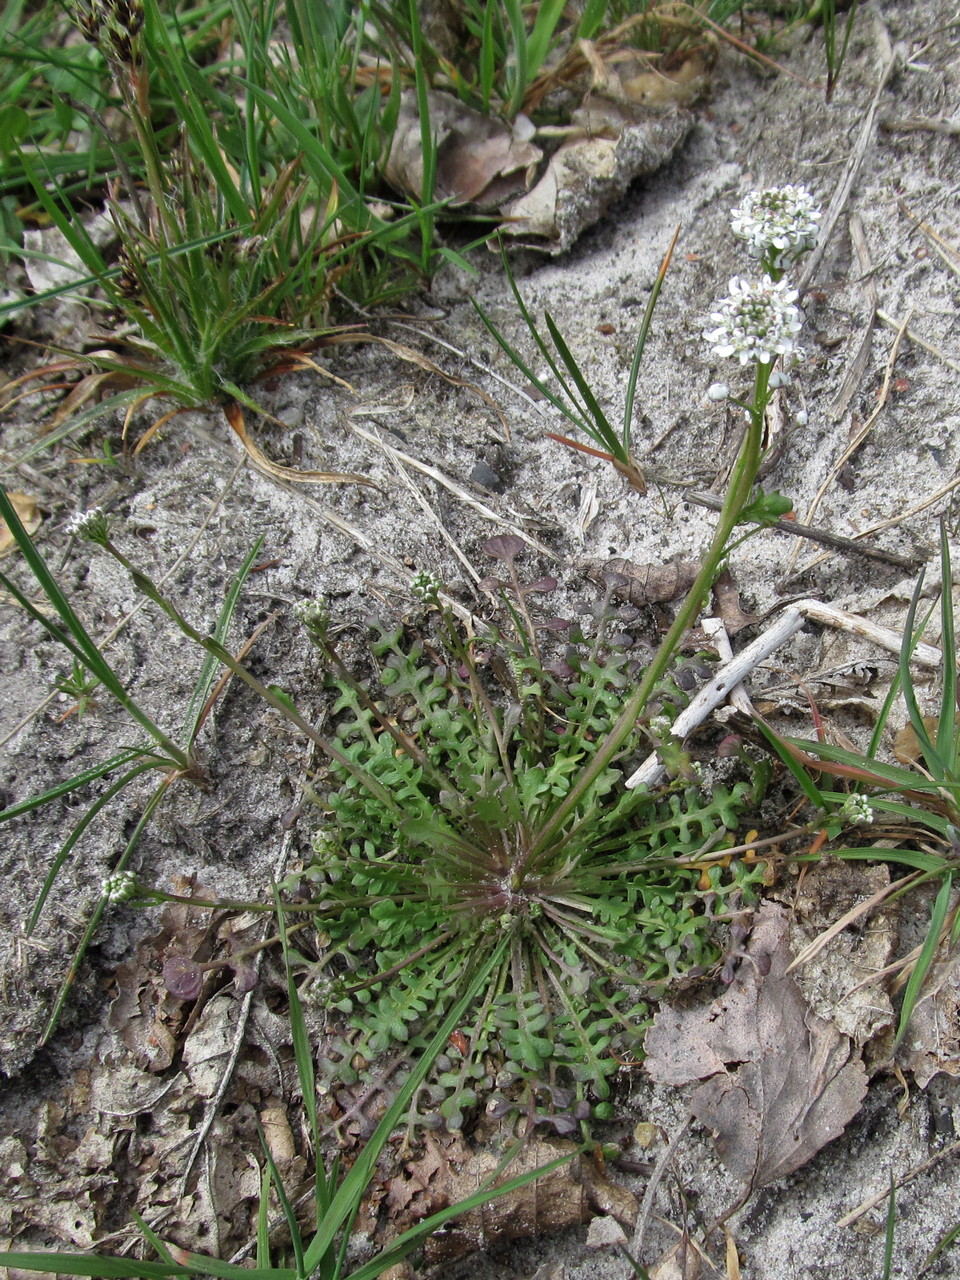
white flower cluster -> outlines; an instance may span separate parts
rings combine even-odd
[[[769,363],[777,356],[789,356],[797,350],[795,338],[801,327],[800,313],[795,304],[799,294],[782,281],[775,283],[767,276],[757,284],[740,277],[730,279],[730,295],[719,302],[718,308],[708,316],[713,327],[705,330],[704,336],[713,346],[714,354],[722,357],[737,356],[742,366],[751,360],[765,364]]]
[[[102,883],[102,890],[104,894],[111,902],[118,903],[127,901],[137,895],[138,888],[137,878],[134,872],[128,871],[121,871],[107,876]]]
[[[817,244],[821,214],[812,194],[804,188],[788,185],[748,193],[740,206],[732,211],[731,223],[734,233],[746,242],[751,257],[762,260],[775,271],[781,270]]]
[[[109,520],[102,508],[98,506],[87,511],[75,513],[66,523],[64,527],[66,532],[69,536],[100,543],[104,542],[109,536]]]
[[[857,824],[871,824],[874,820],[874,810],[866,797],[856,794],[849,794],[839,809],[839,816],[846,821]]]

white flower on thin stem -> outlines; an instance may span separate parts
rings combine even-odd
[[[64,526],[66,533],[70,536],[98,543],[104,543],[109,535],[109,520],[101,507],[96,507],[83,512],[77,512],[68,520]]]
[[[730,389],[727,384],[720,382],[715,382],[708,387],[706,394],[708,399],[715,402],[721,402],[727,400],[730,395]]]
[[[777,356],[790,356],[796,349],[795,337],[801,326],[800,311],[794,304],[799,295],[796,290],[789,289],[785,281],[774,283],[768,276],[758,283],[735,277],[730,280],[730,296],[721,300],[709,317],[713,325],[704,332],[705,339],[712,344],[714,353],[720,357],[737,356],[742,366],[750,360],[767,365]]]
[[[812,194],[804,188],[789,185],[778,188],[770,188],[748,193],[740,206],[732,211],[731,223],[734,233],[746,242],[750,256],[765,261],[775,272],[780,270],[817,244],[822,214]]]

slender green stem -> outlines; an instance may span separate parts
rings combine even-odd
[[[163,610],[186,636],[220,661],[245,683],[263,700],[299,729],[329,757],[342,766],[396,815],[402,817],[402,810],[388,790],[367,771],[358,766],[306,721],[289,700],[262,683],[214,637],[202,634],[191,625],[168,599],[164,597],[152,580],[138,569],[106,538],[99,543],[116,558],[130,573],[136,587]]]
[[[565,823],[602,773],[609,765],[633,729],[655,686],[673,659],[685,633],[693,624],[725,554],[731,534],[749,500],[761,459],[764,415],[769,395],[768,385],[772,365],[758,363],[756,367],[755,394],[745,437],[733,469],[715,533],[696,579],[637,688],[603,742],[566,797],[540,832],[530,851],[536,854],[556,839]]]

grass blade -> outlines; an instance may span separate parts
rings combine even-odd
[[[15,804],[0,812],[0,823],[37,809],[61,796],[68,794],[147,754],[146,748],[133,747],[124,749],[100,764],[92,767],[43,792]],[[154,756],[154,765],[168,763]]]
[[[209,696],[219,664],[214,655],[207,653],[204,658],[198,678],[190,698],[184,725],[184,741],[192,744],[199,729],[198,721]],[[262,547],[265,535],[261,535],[254,544],[231,583],[221,608],[213,634],[214,641],[224,644],[243,586]]]
[[[53,1007],[39,1041],[41,1047],[47,1043],[54,1031],[74,980],[108,903],[109,899],[104,895],[93,912],[82,937],[75,950],[68,969],[62,981]],[[153,814],[165,796],[168,788],[175,775],[171,773],[166,776],[150,796],[123,852],[113,868],[114,873],[124,870]]]
[[[266,1141],[262,1127],[258,1121],[257,1128],[267,1165],[267,1170],[275,1185],[277,1194],[289,1233],[296,1263],[296,1272],[297,1280],[305,1280],[303,1242],[295,1211],[280,1177]]]
[[[960,1222],[944,1235],[927,1257],[918,1273],[918,1277],[922,1276],[944,1251],[951,1246],[960,1235]]]
[[[305,1255],[305,1264],[309,1273],[325,1255],[338,1234],[353,1218],[372,1175],[378,1156],[393,1130],[402,1118],[433,1063],[459,1025],[463,1015],[504,955],[509,940],[505,939],[478,968],[468,988],[448,1013],[413,1070],[340,1186]]]
[[[941,650],[944,656],[942,667],[942,686],[940,712],[936,736],[936,748],[939,755],[948,763],[948,775],[943,780],[951,783],[957,781],[957,665],[955,659],[955,623],[952,599],[952,571],[949,542],[945,525],[941,520],[940,537],[941,563]]]
[[[896,1224],[896,1184],[891,1168],[888,1181],[890,1186],[885,1226],[884,1260],[881,1280],[890,1280],[891,1275]]]
[[[425,1236],[433,1233],[455,1218],[490,1203],[499,1198],[513,1193],[544,1175],[552,1172],[568,1163],[577,1153],[571,1152],[539,1168],[517,1176],[499,1187],[482,1189],[465,1199],[438,1212],[397,1237],[385,1251],[349,1275],[346,1280],[375,1280],[388,1267],[402,1260]]]
[[[947,874],[935,901],[925,941],[905,989],[897,1032],[893,1047],[894,1053],[903,1040],[924,981],[932,965],[941,941],[940,934],[948,911],[952,884],[952,874]]]
[[[46,876],[24,931],[28,936],[33,932],[48,896],[65,861],[94,819],[110,801],[130,783],[143,773],[158,766],[158,761],[141,764],[126,773],[93,802],[75,826],[55,857],[52,865]]]
[[[920,641],[924,624],[917,627],[916,616],[925,573],[921,571],[908,610],[904,626],[903,642],[900,650],[898,670],[901,688],[911,724],[930,772],[941,778],[945,777],[947,770],[946,764],[929,736],[916,696],[910,665],[913,648]]]
[[[641,324],[627,385],[623,419],[623,446],[628,458],[631,452],[633,408],[641,360],[652,321],[655,307],[682,228],[678,225],[655,280]]]

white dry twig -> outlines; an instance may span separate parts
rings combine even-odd
[[[750,673],[810,620],[859,635],[892,652],[899,653],[903,638],[894,631],[820,601],[805,599],[792,603],[771,627],[722,667],[713,680],[706,684],[673,723],[671,730],[672,736],[682,740],[717,707],[734,693]],[[664,767],[657,753],[653,752],[626,781],[627,788],[655,785],[664,774]],[[924,666],[937,667],[942,662],[941,650],[921,642],[914,648],[913,657]]]

